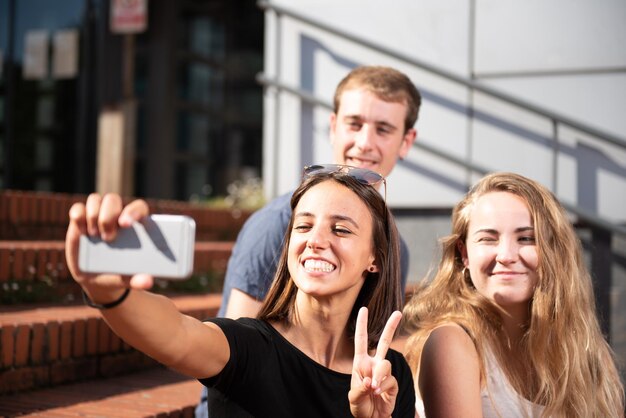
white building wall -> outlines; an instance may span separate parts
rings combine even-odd
[[[626,139],[626,3],[622,0],[524,0],[396,0],[384,2],[369,0],[272,0],[279,4],[385,47],[456,74],[607,133]],[[285,84],[304,90],[330,103],[336,85],[353,66],[368,64],[393,66],[405,72],[419,88],[424,98],[417,125],[418,141],[485,169],[516,171],[542,182],[553,190],[560,199],[616,222],[626,223],[626,149],[600,141],[569,126],[554,126],[551,120],[482,93],[473,93],[455,83],[285,17],[277,39],[274,17],[267,16],[266,53],[266,74]],[[398,227],[411,249],[409,282],[417,282],[435,266],[438,255],[437,239],[449,232],[449,216],[444,212],[427,208],[451,208],[466,190],[467,185],[480,177],[416,147],[388,178],[388,202],[394,208],[408,208],[396,215]],[[268,198],[292,190],[297,185],[303,165],[332,160],[328,138],[328,110],[303,105],[289,93],[281,93],[279,102],[271,88],[266,95],[264,181]],[[613,237],[610,341],[620,363],[626,365],[626,271],[621,261],[626,257],[625,237]],[[553,140],[556,129],[558,144]]]
[[[522,2],[510,0],[398,0],[383,3],[370,0],[315,1],[309,0],[278,0],[273,2],[383,46],[493,88],[622,138],[626,136],[626,3],[621,0],[576,1],[568,0],[529,0]],[[417,126],[420,141],[490,170],[511,170],[533,177],[550,187],[566,202],[579,205],[611,220],[626,222],[626,151],[615,146],[601,145],[596,140],[566,127],[558,127],[560,154],[554,155],[553,126],[550,120],[483,94],[472,94],[463,86],[288,18],[281,19],[279,40],[275,18],[270,13],[266,20],[266,74],[279,77],[281,82],[308,91],[330,103],[335,86],[353,66],[366,64],[391,65],[407,73],[422,92],[424,100]],[[271,197],[295,188],[303,164],[332,160],[328,138],[328,110],[303,105],[288,93],[281,94],[277,107],[274,93],[269,89],[266,99],[264,180],[266,193]],[[389,178],[388,200],[393,207],[420,208],[451,207],[465,191],[467,180],[475,180],[465,170],[415,148]],[[466,116],[470,105],[475,111],[473,120]]]

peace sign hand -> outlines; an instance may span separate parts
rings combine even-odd
[[[367,329],[368,315],[368,308],[362,307],[359,311],[356,322],[355,339],[355,352],[352,371],[351,388],[348,394],[351,412],[356,417],[366,417],[371,418],[390,417],[394,409],[398,390],[398,382],[391,373],[391,363],[385,358],[393,338],[394,333],[403,315],[398,311],[393,312],[386,324],[382,333],[373,357],[368,352],[368,333]]]

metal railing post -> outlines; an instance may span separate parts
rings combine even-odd
[[[591,272],[593,280],[597,311],[602,331],[606,339],[610,344],[611,328],[611,305],[610,294],[612,283],[612,266],[613,262],[612,241],[612,233],[604,229],[593,227],[591,229],[591,246],[590,250],[591,260]]]
[[[274,127],[273,131],[275,136],[273,142],[274,146],[273,155],[277,158],[280,152],[280,97],[281,93],[280,89],[274,87]],[[281,23],[282,15],[277,11],[275,11],[276,26],[275,41],[275,75],[277,80],[280,80],[281,76],[281,36],[282,28]],[[279,189],[278,180],[279,167],[276,161],[274,161],[273,168],[271,198],[276,197]]]
[[[552,168],[552,189],[553,193],[557,194],[558,176],[558,155],[560,151],[560,146],[558,134],[558,121],[552,117],[551,122],[552,122],[553,138],[552,151],[553,149]]]

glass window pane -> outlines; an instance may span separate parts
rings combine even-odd
[[[178,163],[176,172],[177,178],[177,186],[178,194],[177,198],[181,200],[189,200],[201,196],[211,186],[207,186],[207,176],[208,171],[206,165],[201,163]]]
[[[46,176],[45,177],[41,177],[37,178],[35,182],[35,190],[44,191],[53,191],[52,182],[50,178]]]
[[[44,96],[39,98],[37,102],[37,126],[42,129],[50,128],[53,126],[54,116],[54,109],[55,105],[54,98],[50,96]]]
[[[39,170],[48,170],[52,169],[53,165],[53,157],[54,149],[52,141],[46,137],[38,137],[35,146],[35,168]]]
[[[203,57],[218,61],[223,61],[225,54],[225,40],[224,27],[222,23],[215,21],[212,17],[206,16],[196,17],[190,16],[186,25],[187,30],[185,48],[192,52],[203,56]]]
[[[9,35],[8,31],[9,25],[9,0],[0,0],[0,86],[4,80],[4,63],[7,58],[8,44]]]
[[[206,157],[210,155],[210,151],[209,144],[221,135],[221,123],[210,117],[206,114],[180,111],[178,115],[177,140],[176,139],[177,151],[186,151],[192,153],[196,156],[202,156]]]
[[[50,35],[59,29],[77,28],[80,26],[85,7],[85,0],[66,0],[54,2],[54,7],[50,7],[50,0],[21,0],[16,2],[15,40],[16,44],[14,49],[16,56],[16,60],[21,64],[23,60],[25,35],[27,31],[35,29],[45,29]]]
[[[224,80],[223,71],[214,69],[207,65],[202,63],[192,63],[186,62],[180,64],[180,90],[179,97],[184,100],[216,108],[220,108],[223,104],[223,86]]]

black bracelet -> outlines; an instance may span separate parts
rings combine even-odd
[[[89,306],[93,308],[100,309],[100,310],[109,309],[117,306],[123,302],[126,298],[130,292],[130,288],[126,288],[123,294],[116,300],[108,303],[102,304],[98,304],[89,299],[89,298],[83,289],[82,294],[84,303]]]

